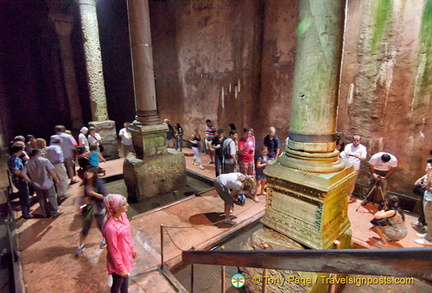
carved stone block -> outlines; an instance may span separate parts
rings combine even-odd
[[[323,174],[313,173],[288,168],[275,162],[266,167],[265,172],[268,181],[267,190],[267,205],[266,212],[262,221],[264,225],[277,231],[310,248],[319,249],[331,248],[334,240],[338,239],[344,233],[349,230],[350,224],[347,214],[347,191],[355,174],[352,166],[347,167],[340,172]],[[350,246],[351,239],[347,240]]]
[[[135,158],[134,156],[129,156],[125,158],[123,166],[124,178],[128,193],[129,199],[133,201],[141,201],[148,197],[152,197],[164,193],[171,192],[178,189],[186,184],[186,167],[184,153],[169,149],[167,153],[164,155],[149,157],[142,159]]]
[[[89,126],[94,126],[100,135],[103,139],[102,144],[104,148],[103,157],[110,159],[115,159],[119,158],[117,140],[117,136],[115,122],[111,120],[105,121],[93,121],[89,122]]]

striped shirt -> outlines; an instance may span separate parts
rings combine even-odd
[[[211,126],[206,128],[206,140],[211,141],[212,141],[215,136],[217,131],[215,127],[213,126]]]

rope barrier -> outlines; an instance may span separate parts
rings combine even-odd
[[[167,226],[163,225],[163,228],[166,232],[169,238],[173,244],[178,250],[183,252],[184,251],[191,250],[189,249],[183,249],[178,246],[175,242],[173,238],[170,234],[168,230],[168,228],[173,229],[184,229],[202,227],[207,227],[210,225],[193,225],[192,223],[192,226]],[[258,203],[254,203],[254,204],[244,210],[237,215],[240,215],[247,211],[251,208]],[[218,225],[216,224],[224,223],[225,219],[225,218],[221,220],[216,222],[212,222],[211,225]]]

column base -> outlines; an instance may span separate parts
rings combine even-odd
[[[277,161],[266,166],[265,172],[267,179],[267,207],[262,222],[265,226],[277,231],[303,245],[310,248],[319,249],[327,249],[332,247],[333,241],[340,238],[350,227],[350,223],[347,214],[348,201],[347,192],[355,175],[354,167],[349,166],[338,172],[321,174],[307,172],[286,167]]]
[[[246,292],[261,292],[263,282],[267,282],[267,292],[328,292],[329,281],[325,281],[329,278],[329,273],[323,273],[307,272],[284,270],[274,270],[268,269],[267,278],[263,277],[263,268],[240,267],[239,269],[247,280],[254,280],[258,275],[260,278],[260,282],[246,282]],[[243,244],[239,249],[246,250],[264,250],[264,244],[268,244],[268,249],[275,250],[302,250],[306,249],[301,245],[288,237],[269,228],[264,227],[253,234],[247,243]],[[341,242],[341,248],[351,248],[351,232],[348,228],[338,240]],[[338,275],[337,278],[343,278],[345,275]]]
[[[109,160],[115,159],[119,158],[117,138],[117,134],[116,129],[115,122],[111,120],[104,121],[93,121],[89,122],[89,126],[94,126],[104,140],[103,140],[102,144],[104,148],[103,157]]]
[[[186,165],[184,155],[184,153],[169,149],[166,154],[140,159],[130,156],[125,158],[123,166],[123,170],[124,178],[128,193],[128,199],[132,202],[142,201],[146,198],[173,191],[178,189],[186,184]]]

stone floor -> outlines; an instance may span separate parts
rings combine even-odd
[[[213,189],[198,196],[194,196],[183,199],[182,202],[132,217],[131,223],[138,257],[131,277],[130,292],[179,292],[158,268],[161,262],[161,225],[164,225],[163,256],[168,265],[174,265],[180,261],[181,250],[186,250],[192,247],[196,249],[206,249],[213,243],[225,238],[231,233],[257,220],[264,214],[265,200],[262,196],[258,204],[249,199],[244,207],[236,207],[237,223],[233,228],[222,223],[220,215],[223,209],[223,202]],[[108,277],[105,266],[106,250],[99,249],[99,244],[102,238],[96,227],[92,228],[86,240],[87,248],[82,256],[77,259],[74,255],[81,228],[81,216],[73,202],[82,195],[82,187],[76,184],[71,186],[73,195],[62,203],[61,208],[65,211],[63,215],[55,219],[36,218],[29,220],[22,220],[18,212],[18,228],[24,280],[27,292],[47,292],[47,288],[52,292],[108,292]],[[349,205],[349,217],[352,225],[353,237],[356,247],[374,248],[373,240],[377,235],[368,231],[374,210],[368,206],[356,210],[360,201]],[[209,157],[203,156],[204,170],[192,165],[191,150],[185,148],[187,169],[214,180],[214,165],[207,164]],[[408,224],[416,220],[413,216],[407,215],[408,237],[390,246],[395,248],[410,247],[419,247],[414,241],[416,232]],[[122,174],[122,159],[102,163],[107,172],[107,176]],[[0,185],[5,186],[4,177],[0,177]],[[33,213],[38,215],[39,211],[35,204]],[[1,176],[5,173],[2,165]],[[373,292],[387,292],[381,290]]]

